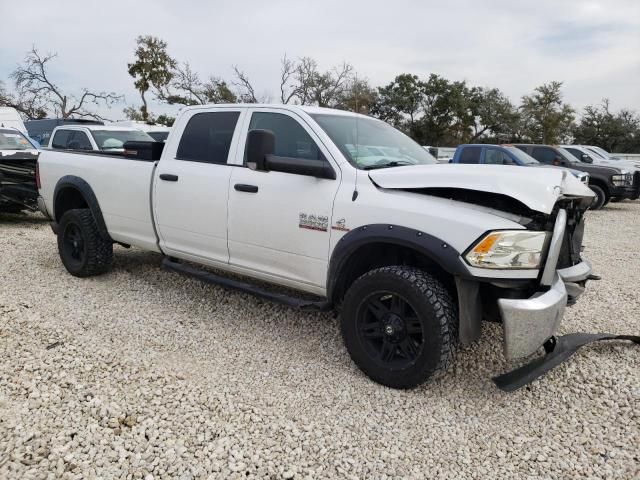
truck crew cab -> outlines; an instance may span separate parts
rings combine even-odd
[[[394,388],[410,388],[425,381],[452,364],[457,342],[468,343],[480,337],[482,319],[500,319],[504,327],[504,350],[507,358],[525,357],[537,351],[556,331],[567,306],[580,296],[591,273],[591,265],[580,256],[585,212],[594,199],[591,191],[562,169],[524,169],[510,166],[436,165],[422,147],[384,122],[358,114],[322,108],[284,105],[234,104],[183,108],[165,144],[128,142],[121,153],[97,154],[63,150],[45,150],[39,160],[41,208],[52,220],[62,263],[71,274],[82,277],[106,273],[112,264],[114,242],[165,254],[164,268],[244,290],[302,308],[337,309],[341,315],[341,329],[348,352],[357,365],[373,380]],[[295,297],[256,285],[256,280],[302,292]],[[244,282],[207,271],[206,266],[247,278]]]

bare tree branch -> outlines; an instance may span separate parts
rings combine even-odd
[[[288,85],[291,78],[294,74],[296,70],[296,63],[293,61],[287,58],[286,54],[282,57],[281,66],[281,79],[280,88],[281,96],[280,96],[282,104],[288,104],[292,98],[296,96],[297,92],[297,88]]]
[[[240,70],[237,66],[233,66],[233,68],[236,80],[231,83],[241,89],[240,97],[241,103],[258,103],[255,91],[248,78],[246,74]]]

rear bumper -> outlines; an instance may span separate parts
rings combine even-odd
[[[584,261],[574,266],[564,269],[557,270],[550,288],[545,292],[537,292],[528,299],[499,299],[498,304],[503,322],[504,338],[504,353],[507,358],[512,359],[527,356],[533,353],[549,339],[553,336],[562,321],[567,303],[570,298],[575,299],[584,292],[584,283],[593,272],[589,261]]]

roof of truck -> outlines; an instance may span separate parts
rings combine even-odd
[[[354,112],[336,109],[322,107],[302,105],[280,104],[275,103],[271,104],[249,103],[239,104],[213,104],[190,106],[183,108],[181,111],[211,108],[270,108],[298,112],[304,112],[308,114],[326,114],[350,116],[357,116],[367,118],[372,118],[365,115],[359,114]]]
[[[77,130],[82,129],[87,129],[91,131],[99,130],[102,131],[140,131],[140,129],[138,128],[127,126],[107,125],[85,124],[67,124],[56,127],[56,130],[71,129]]]

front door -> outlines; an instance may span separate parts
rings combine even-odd
[[[154,198],[155,218],[162,250],[168,255],[213,263],[227,263],[229,258],[227,243],[227,220],[229,179],[235,167],[228,165],[227,160],[235,156],[240,128],[235,128],[241,124],[242,109],[220,109],[204,111],[195,110],[181,119],[182,123],[173,127],[184,130],[178,145],[167,145],[168,150],[158,164],[155,180]]]
[[[332,220],[333,203],[340,183],[340,171],[309,126],[293,113],[281,109],[254,109],[251,114],[246,131],[254,129],[271,130],[275,136],[275,156],[328,161],[336,173],[335,180],[271,171],[255,171],[244,166],[234,169],[231,175],[229,194],[229,242],[230,264],[264,274],[277,281],[318,292],[325,288]]]

